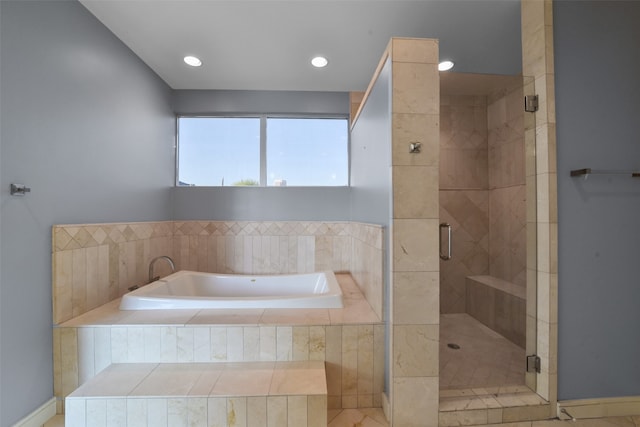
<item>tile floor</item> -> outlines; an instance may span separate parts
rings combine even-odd
[[[640,427],[640,416],[633,417],[616,417],[578,420],[574,422],[561,421],[557,420],[547,421],[524,422],[504,424],[494,424],[484,426],[486,427],[560,427],[564,426],[577,427]],[[385,419],[381,409],[373,408],[375,409],[350,409],[329,411],[329,422],[328,427],[388,427],[388,423]],[[64,415],[57,415],[45,423],[44,427],[64,427]]]
[[[466,314],[442,314],[440,321],[440,390],[468,388],[482,388],[512,385],[524,385],[524,377],[525,351],[513,343]],[[459,345],[460,349],[452,349],[447,346],[451,343]]]

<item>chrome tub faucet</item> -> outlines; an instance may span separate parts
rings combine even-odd
[[[173,274],[176,270],[174,261],[168,256],[162,255],[164,256],[159,256],[152,259],[149,265],[149,270],[148,283],[150,283],[160,279],[160,276],[154,276],[154,266],[157,261],[162,259],[166,261],[169,265],[171,269],[171,270]]]

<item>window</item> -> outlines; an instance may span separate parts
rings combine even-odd
[[[348,186],[348,122],[346,118],[308,118],[259,116],[261,117],[179,117],[178,122],[178,172],[177,185],[183,186]]]

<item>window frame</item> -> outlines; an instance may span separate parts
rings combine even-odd
[[[303,188],[307,187],[312,188],[343,188],[351,186],[351,128],[348,114],[307,114],[261,113],[249,113],[245,114],[237,113],[230,114],[226,113],[218,114],[181,114],[176,116],[175,170],[175,182],[174,187],[179,188],[277,188]],[[259,185],[253,186],[245,186],[199,185],[185,186],[179,185],[180,172],[179,168],[180,138],[180,118],[256,118],[260,119],[260,140],[259,144],[260,156],[260,181]],[[325,185],[309,185],[305,186],[291,185],[280,187],[267,184],[267,120],[272,118],[277,119],[324,119],[345,120],[347,135],[347,145],[346,149],[347,161],[347,183],[344,185],[329,186]]]

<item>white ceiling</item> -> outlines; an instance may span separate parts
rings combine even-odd
[[[382,53],[391,37],[415,37],[438,38],[440,42],[440,58],[456,61],[455,72],[497,74],[517,74],[521,73],[520,0],[421,0],[415,1],[393,0],[255,0],[80,0],[80,2],[174,89],[310,90],[319,91],[350,91],[365,90]],[[329,65],[323,69],[314,69],[308,61],[318,53],[329,58]],[[182,58],[188,54],[200,57],[204,63],[202,67],[192,68],[183,63]]]

